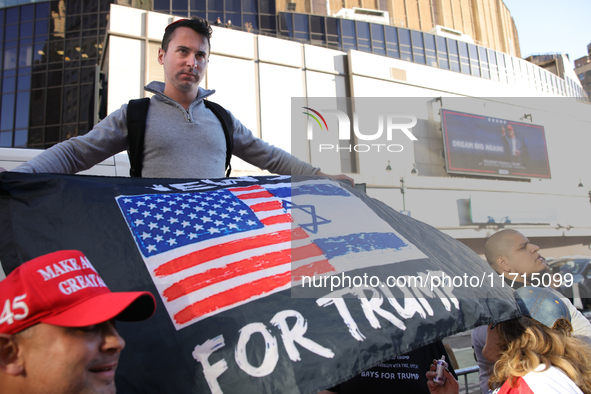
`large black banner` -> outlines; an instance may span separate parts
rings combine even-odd
[[[85,253],[110,288],[115,291],[151,290],[159,303],[156,315],[146,322],[117,324],[126,344],[117,373],[118,393],[315,393],[343,381],[380,362],[455,333],[519,315],[511,293],[487,263],[462,244],[423,223],[403,215],[360,192],[330,180],[314,177],[293,178],[282,176],[209,180],[139,179],[20,173],[0,173],[0,260],[6,274],[29,259],[61,249],[77,249]],[[424,371],[417,371],[417,378],[424,379]]]

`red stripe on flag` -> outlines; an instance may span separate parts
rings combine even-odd
[[[267,202],[255,204],[249,207],[255,212],[268,211],[276,210],[284,208],[283,207],[281,203],[277,201],[271,201]]]
[[[238,192],[255,190],[259,190],[263,189],[262,187],[257,185],[252,185],[254,186],[244,187],[233,188],[227,189],[233,192]]]
[[[316,245],[312,243],[312,244],[294,248],[292,248],[292,254],[294,262],[300,260],[323,255],[322,250]]]
[[[292,234],[291,240],[299,240],[303,239],[308,238],[308,234],[300,227],[296,227],[298,228],[293,229],[291,234]]]
[[[225,307],[233,305],[239,302],[248,300],[254,297],[263,295],[290,283],[292,273],[288,271],[274,276],[264,278],[238,286],[234,288],[209,297],[190,305],[174,315],[175,321],[179,324],[184,324],[194,319]]]
[[[237,198],[242,200],[251,199],[265,198],[274,197],[272,194],[267,191],[260,191],[260,192],[238,195],[236,196]]]
[[[316,275],[326,274],[336,272],[335,268],[326,260],[322,260],[298,268],[292,271],[292,281],[300,281],[303,275],[304,276],[312,277]]]
[[[285,230],[237,240],[199,250],[177,258],[163,264],[158,267],[154,270],[154,275],[161,277],[167,276],[198,265],[208,261],[243,251],[276,244],[292,240],[303,239],[308,235],[300,228],[298,228],[293,231],[289,230]]]
[[[292,221],[292,216],[288,214],[285,214],[281,215],[271,216],[260,220],[260,222],[264,224],[265,225],[270,225],[282,223],[288,223]]]
[[[287,249],[281,251],[269,253],[261,256],[256,256],[249,258],[218,268],[214,268],[202,273],[185,278],[169,287],[163,291],[163,295],[170,301],[177,299],[187,294],[200,289],[223,281],[250,273],[289,263],[291,260],[291,251]]]

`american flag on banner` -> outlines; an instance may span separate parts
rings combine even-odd
[[[117,197],[117,202],[131,231],[157,289],[176,328],[180,329],[218,313],[286,289],[304,275],[332,274],[359,268],[427,257],[397,233],[362,202],[339,185],[325,181],[259,185],[189,193],[149,194]]]

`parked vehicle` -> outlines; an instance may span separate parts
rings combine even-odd
[[[584,309],[591,309],[591,257],[581,257],[579,258],[563,258],[550,261],[549,266],[553,273],[559,273],[564,276],[565,274],[569,273],[573,275],[573,279],[572,284],[578,284],[579,288],[579,292],[582,303]],[[564,285],[557,289],[560,292],[572,301],[573,301],[573,286],[566,286]]]
[[[79,173],[85,175],[118,176],[129,177],[129,173],[130,165],[127,153],[123,152],[115,155],[109,158],[89,169]],[[42,149],[16,148],[0,148],[0,166],[8,171],[31,159],[43,151]]]

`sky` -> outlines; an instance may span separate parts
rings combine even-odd
[[[568,54],[572,63],[579,58],[587,55],[587,46],[591,41],[591,0],[503,0],[515,22],[518,32],[522,58],[535,54],[555,53],[564,52]]]

